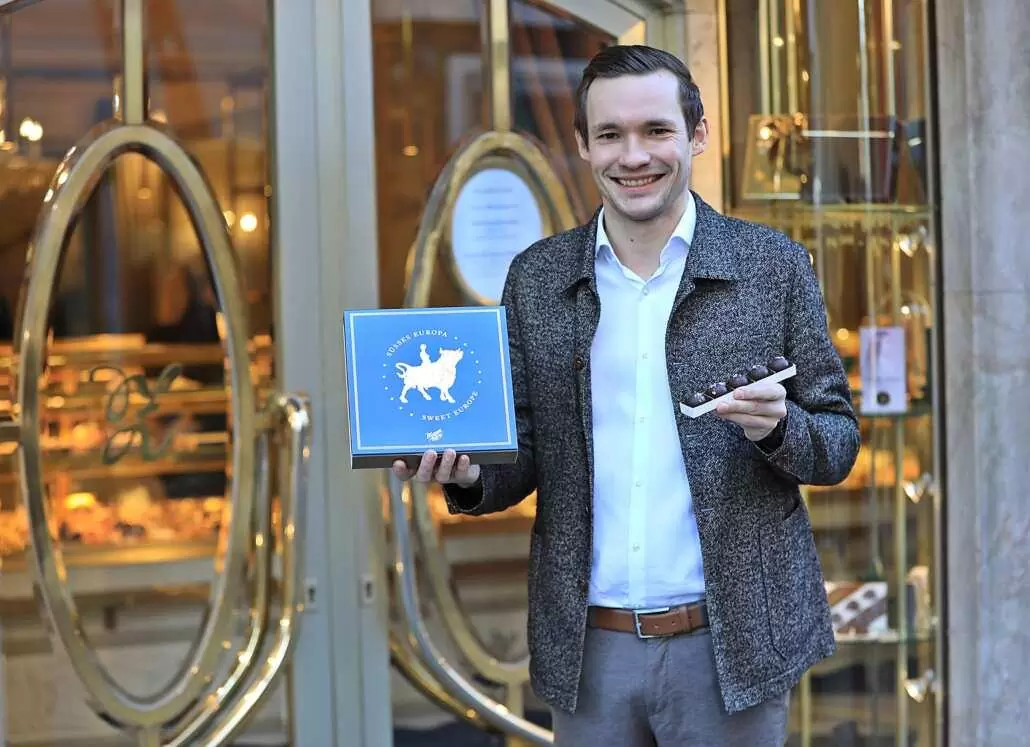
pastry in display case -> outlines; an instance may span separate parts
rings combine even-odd
[[[132,548],[146,547],[148,559],[159,546],[173,559],[176,547],[201,546],[212,556],[226,520],[228,482],[232,467],[228,422],[230,398],[222,375],[206,383],[183,375],[179,371],[222,369],[225,355],[220,344],[154,344],[137,335],[102,336],[51,342],[40,422],[49,508],[49,530],[73,568],[77,557],[88,557],[89,548],[124,549],[123,562],[132,564]],[[29,522],[17,485],[16,442],[0,443],[0,549],[7,573],[17,569],[29,541]],[[271,340],[259,337],[253,340],[251,374],[261,392],[271,391]],[[12,352],[0,350],[0,364],[10,385]]]
[[[136,685],[154,689],[165,683],[169,671],[179,667],[190,638],[208,618],[209,587],[227,563],[232,473],[231,398],[222,373],[227,361],[222,343],[153,343],[138,335],[108,335],[50,341],[38,420],[49,533],[62,555],[84,635],[117,681],[129,671]],[[77,675],[66,665],[56,665],[37,604],[37,577],[30,565],[30,525],[14,442],[0,443],[0,611],[6,656],[3,675],[8,685],[8,735],[12,743],[64,743],[65,737],[107,739],[111,730],[75,701],[34,698],[31,688],[49,684],[78,698]],[[251,337],[249,373],[262,402],[272,392],[273,350],[270,337]],[[276,731],[284,701],[279,693],[257,728]],[[8,386],[15,367],[10,349],[0,351],[0,368]],[[273,531],[280,532],[279,511],[272,517]],[[208,377],[184,376],[178,372],[208,372]],[[16,683],[34,683],[22,694]]]

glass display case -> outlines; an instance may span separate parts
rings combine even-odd
[[[862,446],[855,468],[841,485],[808,489],[806,493],[838,636],[838,654],[814,668],[793,697],[792,744],[875,744],[936,745],[941,738],[940,520],[937,371],[937,248],[929,112],[928,0],[723,0],[720,4],[724,78],[723,144],[727,213],[778,228],[807,248],[823,290],[830,331],[845,364],[861,423]]]

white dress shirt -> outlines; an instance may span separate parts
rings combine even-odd
[[[659,268],[646,281],[624,266],[614,254],[604,228],[604,210],[598,220],[595,262],[601,316],[591,351],[591,376],[594,458],[592,570],[588,598],[591,605],[632,609],[658,608],[692,602],[705,596],[700,544],[686,468],[682,456],[666,365],[666,331],[674,298],[683,273],[696,222],[696,205],[689,193],[686,211],[661,254]]]

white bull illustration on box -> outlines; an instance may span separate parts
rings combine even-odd
[[[394,364],[398,370],[398,376],[403,382],[403,388],[399,398],[402,403],[408,403],[407,393],[414,388],[427,400],[432,400],[428,390],[438,388],[440,400],[452,403],[456,403],[449,391],[456,381],[458,363],[462,360],[465,352],[461,349],[438,349],[438,358],[435,362],[431,360],[424,344],[420,346],[421,363],[416,366],[401,362]]]

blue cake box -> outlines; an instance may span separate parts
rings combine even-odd
[[[415,468],[425,451],[452,449],[479,464],[514,462],[518,450],[505,309],[499,305],[453,308],[347,310],[344,316],[344,336],[348,397],[351,468],[389,467],[398,458]]]

